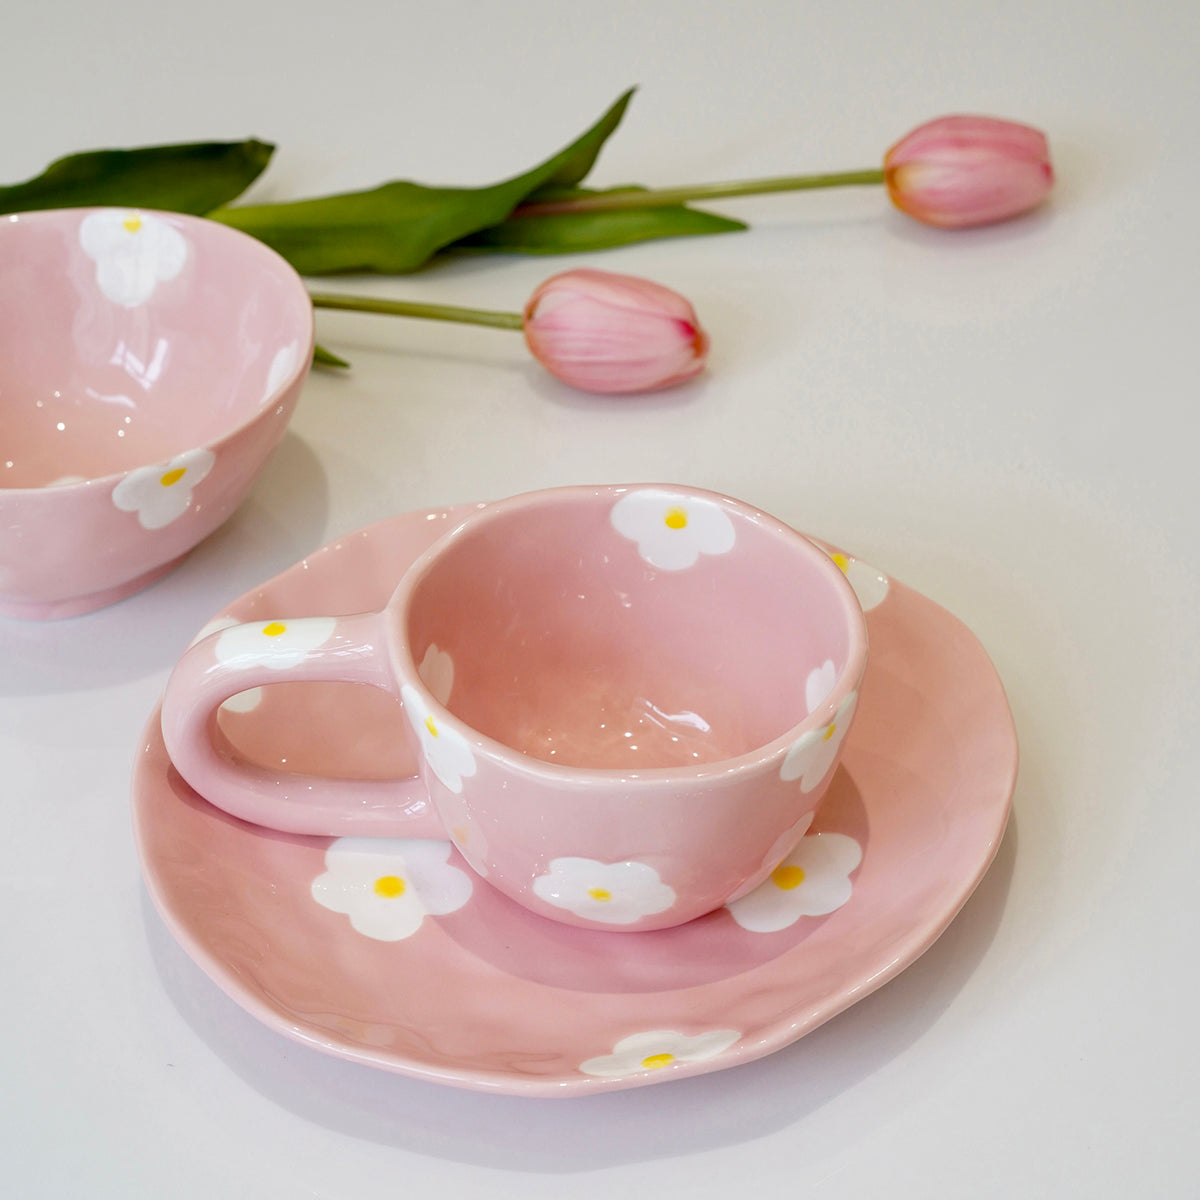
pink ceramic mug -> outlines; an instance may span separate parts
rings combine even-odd
[[[867,659],[866,627],[860,606],[840,569],[811,541],[755,508],[708,491],[655,485],[566,488],[524,495],[480,508],[416,560],[380,613],[251,623],[214,633],[188,650],[168,682],[162,716],[165,745],[181,775],[210,802],[249,822],[301,834],[451,838],[475,872],[531,910],[569,924],[621,930],[658,929],[691,920],[752,889],[783,860],[802,836],[834,774]],[[417,753],[418,776],[400,781],[340,780],[282,773],[239,762],[217,745],[216,710],[227,698],[257,685],[295,680],[335,680],[373,684],[399,697]]]

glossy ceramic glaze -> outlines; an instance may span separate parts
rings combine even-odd
[[[584,930],[541,919],[474,879],[463,858],[445,841],[304,837],[267,831],[232,818],[195,794],[168,763],[156,712],[149,722],[132,786],[135,833],[149,891],[167,924],[189,953],[239,1004],[284,1035],[337,1056],[434,1081],[482,1090],[556,1097],[655,1083],[747,1062],[787,1045],[889,980],[923,952],[953,918],[991,863],[1007,821],[1017,762],[1015,735],[1003,689],[980,643],[958,620],[927,599],[830,548],[863,600],[873,649],[854,726],[826,799],[796,850],[771,880],[732,906],[675,929],[632,935]],[[379,690],[336,683],[283,683],[240,695],[219,714],[233,752],[262,765],[379,778],[413,770],[399,705]],[[382,606],[406,566],[463,515],[454,509],[400,516],[335,542],[231,606],[212,629],[287,611],[304,617]]]
[[[588,927],[651,930],[690,921],[761,882],[796,845],[834,775],[868,655],[863,611],[844,573],[810,541],[760,511],[724,496],[673,485],[558,488],[520,496],[478,509],[411,566],[382,614],[294,619],[291,613],[219,632],[191,649],[173,673],[163,703],[163,735],[171,759],[192,787],[234,815],[286,832],[450,838],[478,875],[542,916]],[[249,769],[232,761],[211,738],[211,714],[234,693],[284,679],[375,683],[401,699],[420,777],[399,786]]]
[[[259,242],[218,224],[193,217],[131,210],[98,209],[37,212],[0,217],[0,614],[32,618],[70,616],[112,602],[153,581],[231,514],[284,432],[312,357],[312,309],[300,279],[284,260]]]

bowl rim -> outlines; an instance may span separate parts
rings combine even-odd
[[[205,216],[132,205],[96,205],[30,210],[3,214],[0,218],[0,229],[22,224],[65,222],[69,218],[83,219],[92,213],[110,211],[145,214],[190,226],[212,227],[223,231],[218,237],[228,236],[233,244],[241,243],[248,252],[282,268],[282,274],[308,300],[308,292],[301,276],[284,257],[265,243],[233,227]],[[263,400],[258,410],[220,434],[178,453],[201,449],[214,451],[260,421],[278,399],[303,379],[310,369],[315,343],[315,314],[310,301],[308,308],[306,347],[289,373]],[[133,471],[156,465],[151,461],[71,482],[15,487],[0,485],[0,500],[43,493],[66,496],[86,494],[90,490],[110,483],[114,485]]]

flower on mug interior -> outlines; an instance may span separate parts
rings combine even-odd
[[[661,880],[656,870],[647,864],[631,861],[608,863],[581,857],[560,857],[549,862],[549,873],[535,878],[532,891],[541,899],[554,906],[568,910],[578,917],[609,925],[628,925],[665,911],[675,903],[676,895],[673,889]]]
[[[864,613],[878,606],[886,598],[889,588],[888,577],[863,561],[838,551],[831,551],[830,557],[846,576],[856,595]]]
[[[613,1078],[662,1069],[677,1063],[692,1063],[714,1058],[732,1046],[741,1036],[740,1031],[724,1029],[689,1036],[672,1030],[657,1030],[633,1034],[618,1041],[610,1054],[594,1057],[580,1064],[579,1070],[588,1075]]]
[[[114,488],[112,498],[114,505],[122,511],[135,512],[142,527],[151,530],[162,528],[182,516],[192,502],[194,487],[208,475],[215,462],[215,455],[205,447],[181,453],[168,462],[131,470]]]
[[[312,652],[330,639],[337,623],[334,617],[314,617],[283,620],[277,619],[236,625],[223,631],[214,643],[214,652],[218,662],[236,668],[263,666],[273,670],[285,670],[297,666]]]
[[[135,307],[148,301],[159,283],[174,279],[182,270],[188,255],[187,242],[179,230],[162,218],[147,213],[116,209],[102,209],[88,215],[80,224],[79,239],[83,251],[96,262],[96,284],[106,298],[125,307]]]
[[[837,679],[837,672],[832,660],[825,660],[821,666],[810,671],[806,679],[806,698],[807,710],[810,714],[815,711],[833,690]]]
[[[629,492],[616,502],[611,513],[612,524],[621,535],[637,543],[640,556],[651,565],[664,570],[677,570],[692,567],[702,554],[722,554],[731,550],[735,542],[735,531],[731,518],[717,502],[701,497],[687,496],[658,489],[643,489]]]
[[[780,778],[785,781],[799,779],[802,792],[809,792],[818,786],[830,770],[852,718],[857,700],[857,692],[851,692],[843,699],[832,722],[820,728],[807,731],[791,746],[780,768]]]
[[[278,350],[274,356],[269,367],[263,395],[261,403],[265,404],[284,383],[297,366],[300,356],[300,344],[295,340]]]
[[[462,792],[462,779],[476,774],[477,766],[470,746],[464,737],[432,713],[417,690],[410,685],[405,685],[401,690],[404,711],[417,736],[423,755],[434,774],[452,793]]]
[[[444,915],[461,909],[472,896],[473,885],[467,873],[447,863],[452,848],[447,841],[403,839],[340,838],[325,853],[325,872],[313,881],[310,892],[316,902],[331,911],[347,915],[353,928],[364,936],[383,941],[399,941],[411,936],[419,930],[426,915]]]
[[[803,916],[819,916],[833,912],[850,898],[852,887],[849,876],[861,864],[862,852],[859,843],[849,836],[836,833],[820,833],[804,837],[792,852],[763,883],[746,895],[729,903],[726,907],[737,923],[747,931],[763,933],[779,931],[792,925]]]
[[[430,643],[418,667],[418,675],[430,693],[438,703],[444,706],[448,703],[453,686],[454,666],[451,655],[447,652],[439,650],[436,644]]]

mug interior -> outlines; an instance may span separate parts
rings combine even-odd
[[[692,766],[739,757],[775,741],[809,716],[810,675],[840,679],[854,645],[852,612],[833,564],[804,538],[754,511],[714,497],[701,502],[723,508],[734,534],[732,547],[718,553],[700,553],[690,565],[665,569],[645,559],[644,545],[616,529],[612,513],[625,488],[509,502],[485,513],[450,537],[412,588],[403,616],[409,648],[431,693],[469,727],[527,756],[563,766],[628,770]]]
[[[106,476],[215,442],[256,415],[306,352],[311,313],[288,265],[251,239],[212,222],[166,214],[110,209],[19,214],[0,221],[0,488],[31,488]]]

